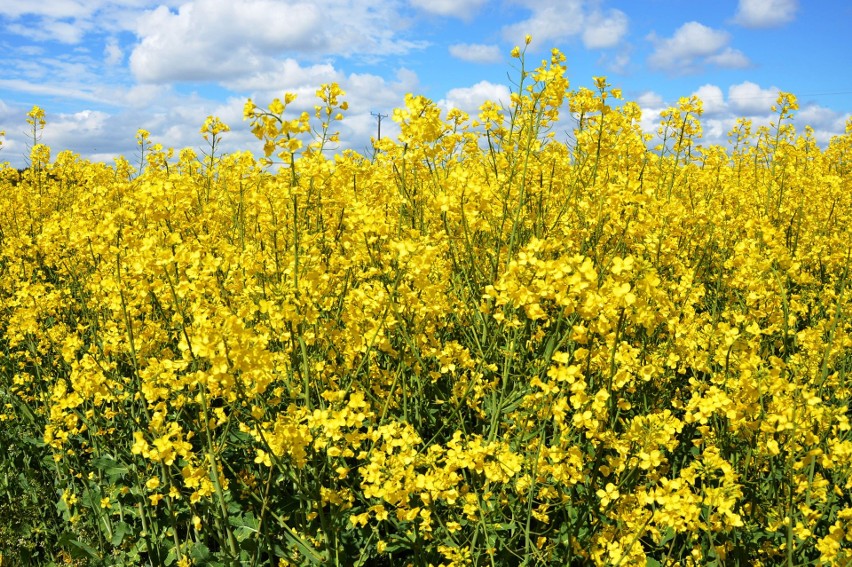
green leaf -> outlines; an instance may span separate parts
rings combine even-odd
[[[99,487],[96,486],[84,491],[79,500],[80,500],[81,504],[89,508],[99,508],[100,506],[101,491]]]
[[[207,562],[210,558],[210,550],[203,544],[199,543],[194,545],[193,545],[189,553],[191,558],[198,563]]]
[[[237,541],[241,543],[250,538],[258,531],[247,526],[242,526],[235,529],[233,533]]]
[[[104,472],[113,482],[118,478],[122,477],[130,472],[130,470],[127,466],[121,465],[115,465],[105,469]]]
[[[164,561],[164,565],[168,566],[172,564],[176,561],[177,557],[177,548],[173,546],[169,550],[167,555]]]
[[[121,463],[110,455],[106,454],[98,457],[92,461],[92,465],[96,468],[101,470],[109,477],[112,482],[130,472],[129,466]]]
[[[111,540],[111,544],[116,547],[121,545],[126,535],[132,531],[130,527],[127,523],[121,521],[113,525],[113,535]]]
[[[27,436],[22,439],[24,443],[32,445],[36,447],[43,447],[47,445],[42,438],[33,437],[31,436]]]
[[[673,528],[669,526],[663,533],[659,546],[663,546],[669,542],[674,538],[676,534]]]
[[[236,528],[234,531],[234,535],[239,542],[243,542],[251,537],[259,531],[259,521],[254,517],[253,513],[250,512],[242,517],[233,517],[229,518],[229,523]]]
[[[69,532],[65,532],[60,539],[59,543],[62,547],[66,547],[72,558],[79,559],[87,559],[87,560],[99,562],[101,558],[96,550],[87,544],[78,540],[72,539],[73,535]]]
[[[231,496],[229,491],[224,491],[223,494],[225,498],[228,512],[229,516],[237,517],[241,514],[242,510],[240,504],[232,500]]]

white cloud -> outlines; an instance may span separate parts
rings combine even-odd
[[[726,67],[731,66],[740,67],[748,64],[748,59],[740,52],[729,47],[730,36],[727,32],[714,29],[694,21],[690,21],[678,28],[672,37],[662,39],[653,34],[647,37],[655,46],[655,50],[648,58],[649,65],[654,68],[677,74],[694,73],[704,62]]]
[[[707,61],[717,66],[725,68],[747,68],[752,64],[745,54],[738,50],[727,46],[722,52],[712,55],[707,58]]]
[[[664,101],[663,97],[659,94],[655,92],[651,91],[646,91],[638,96],[635,100],[641,107],[661,107],[664,105]]]
[[[531,34],[533,41],[533,47],[550,47],[552,43],[564,41],[572,37],[579,36],[586,48],[593,49],[608,48],[619,44],[627,33],[628,19],[625,13],[615,8],[602,12],[594,5],[590,10],[587,4],[597,5],[579,0],[564,0],[560,2],[542,2],[535,0],[515,0],[531,11],[529,18],[504,27],[502,31],[504,38],[517,44],[522,44],[526,35]]]
[[[726,111],[727,107],[724,95],[720,87],[710,84],[706,84],[697,89],[693,94],[703,101],[704,116],[711,116],[719,114]]]
[[[155,82],[177,80],[219,80],[252,72],[262,67],[265,53],[301,46],[311,49],[316,46],[322,21],[321,14],[309,5],[298,5],[289,10],[282,4],[246,2],[222,3],[209,0],[199,0],[182,5],[177,15],[162,5],[139,20],[137,33],[141,40],[130,56],[130,67],[137,79],[144,82]]]
[[[607,53],[602,53],[598,60],[598,64],[612,73],[619,74],[623,74],[627,72],[630,62],[630,52],[629,48],[613,54]]]
[[[809,124],[814,130],[814,137],[819,144],[828,144],[833,137],[844,135],[846,124],[852,117],[852,113],[848,113],[842,114],[830,109],[813,103],[804,105],[796,114],[795,120],[797,124]]]
[[[469,20],[486,4],[486,0],[411,0],[412,5],[426,12],[445,17],[453,17],[465,20]]]
[[[25,16],[48,17],[58,19],[85,19],[100,13],[126,9],[133,10],[139,10],[162,5],[167,6],[178,6],[186,0],[40,0],[36,2],[29,0],[4,0],[0,5],[0,16],[5,16],[11,18],[18,18]]]
[[[476,63],[495,63],[499,62],[503,59],[502,54],[498,46],[491,44],[487,45],[481,44],[454,44],[449,47],[449,51],[452,56],[461,60]]]
[[[690,60],[698,56],[708,56],[718,51],[727,45],[730,37],[726,32],[710,28],[698,22],[692,21],[684,24],[677,30],[671,38],[662,40],[654,40],[657,45],[657,49],[651,57],[653,62],[658,63],[663,67],[679,60]]]
[[[598,12],[592,13],[588,18],[582,34],[583,43],[588,48],[592,49],[609,48],[617,45],[626,34],[628,26],[628,18],[624,13],[618,10],[610,10],[605,14]]]
[[[104,130],[108,127],[109,114],[101,111],[84,110],[70,114],[61,114],[55,120],[51,122],[51,136],[57,135],[61,137],[68,136],[85,135],[94,132],[98,133]]]
[[[346,121],[360,115],[368,116],[372,112],[383,114],[390,114],[393,109],[402,105],[406,93],[418,91],[418,80],[417,75],[406,69],[402,69],[396,72],[395,80],[387,80],[374,74],[351,74],[342,83],[350,109],[347,113]]]
[[[25,56],[33,58],[39,58],[43,56],[46,50],[42,47],[37,45],[26,45],[18,47],[18,53]]]
[[[647,91],[638,96],[634,101],[639,105],[641,110],[640,126],[644,132],[655,132],[659,122],[660,114],[667,106],[662,96],[654,91]]]
[[[505,85],[492,83],[488,81],[483,80],[469,87],[456,88],[449,90],[444,98],[438,104],[446,109],[457,108],[473,116],[477,115],[480,107],[484,102],[489,100],[495,102],[499,105],[508,106],[510,99],[510,94],[509,89]]]
[[[42,0],[36,3],[29,0],[5,0],[0,6],[0,15],[16,18],[26,15],[48,16],[55,18],[72,18],[85,16],[91,14],[93,9],[97,6],[98,2],[89,2],[70,0]]]
[[[738,8],[733,21],[745,27],[756,28],[775,27],[793,21],[798,7],[798,0],[739,0]]]
[[[89,32],[96,30],[107,30],[111,33],[122,31],[131,31],[134,23],[143,10],[156,6],[175,6],[185,0],[41,0],[37,2],[29,0],[3,0],[0,4],[0,16],[9,19],[9,23],[5,26],[4,30],[17,35],[41,41],[50,40],[68,44],[80,44]]]
[[[115,104],[115,98],[103,67],[103,56],[95,57],[83,49],[69,49],[60,46],[55,54],[45,51],[37,55],[28,55],[29,50],[11,50],[4,58],[0,58],[0,97],[4,91],[17,93],[14,98],[44,105],[47,110],[58,111],[70,110],[83,102],[88,105],[95,104]],[[50,103],[44,102],[49,96],[56,102]],[[118,75],[123,72],[118,68]]]
[[[304,66],[292,57],[280,60],[269,62],[250,73],[228,80],[224,80],[221,84],[236,92],[249,92],[268,91],[273,92],[286,90],[293,91],[303,87],[316,89],[320,84],[341,81],[344,76],[331,63],[324,63]]]
[[[124,58],[124,54],[116,38],[109,38],[105,44],[104,51],[105,63],[109,66],[114,66],[120,64]]]
[[[546,2],[542,3],[531,1],[525,3],[532,12],[531,16],[527,19],[504,27],[502,33],[507,40],[523,45],[524,38],[527,34],[531,35],[535,46],[545,45],[571,37],[581,33],[583,29],[584,15],[581,2],[577,0],[560,2],[558,6]]]
[[[829,125],[835,130],[843,131],[845,125],[845,121],[842,117],[838,116],[838,113],[828,108],[815,104],[808,104],[795,113],[799,120],[812,125],[817,124],[822,126]]]
[[[755,83],[746,80],[745,82],[730,86],[728,90],[728,103],[732,110],[740,115],[764,115],[769,113],[772,105],[774,105],[779,93],[779,89],[774,86],[767,88],[763,88]]]
[[[283,53],[298,53],[309,56],[338,55],[344,56],[401,54],[424,46],[425,42],[411,42],[398,38],[396,32],[401,25],[394,2],[375,4],[357,0],[327,0],[323,2],[283,2],[275,0],[192,0],[182,5],[176,13],[162,6],[140,17],[136,32],[140,40],[130,57],[131,70],[137,79],[144,82],[222,80],[251,74],[268,66]]]
[[[37,82],[31,82],[21,79],[0,79],[0,89],[55,97],[101,103],[106,102],[106,99],[96,94],[78,87],[79,86],[61,85],[55,83]]]
[[[721,118],[709,118],[701,120],[702,126],[702,143],[711,144],[715,144],[727,146],[727,136],[736,123],[736,118],[727,115]]]
[[[171,90],[169,86],[149,84],[142,84],[140,85],[135,85],[122,93],[121,99],[123,103],[132,108],[144,108],[153,105],[156,101],[165,99],[164,95],[168,94]]]
[[[45,41],[52,40],[67,44],[77,44],[82,40],[85,34],[87,26],[82,22],[76,21],[68,22],[50,18],[45,18],[37,25],[30,25],[18,23],[13,23],[6,26],[6,28],[9,32],[38,41]]]

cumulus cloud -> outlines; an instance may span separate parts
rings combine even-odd
[[[533,13],[527,19],[504,27],[502,33],[506,39],[522,45],[526,34],[531,35],[536,45],[547,44],[574,36],[582,32],[584,15],[581,2],[573,0],[566,2],[562,2],[559,6],[555,6],[550,3],[541,3],[531,2],[527,4]]]
[[[708,56],[707,61],[719,67],[728,68],[746,68],[752,65],[747,56],[739,50],[729,47],[728,47],[719,53]]]
[[[727,110],[727,106],[725,102],[725,98],[721,88],[715,85],[710,84],[706,84],[697,89],[693,94],[703,102],[704,116],[710,116],[720,114]]]
[[[660,114],[667,106],[663,97],[658,93],[651,91],[645,91],[635,98],[635,102],[639,105],[641,110],[640,127],[646,132],[655,133],[660,119]]]
[[[412,5],[423,11],[437,15],[447,17],[453,17],[465,20],[469,20],[486,4],[486,0],[411,0]]]
[[[726,67],[742,67],[750,64],[744,54],[729,47],[730,36],[727,32],[711,28],[695,21],[690,21],[678,28],[671,38],[660,38],[653,34],[647,37],[656,46],[648,61],[649,65],[653,68],[676,74],[685,74],[695,72],[705,63]]]
[[[397,36],[399,21],[395,3],[372,4],[359,0],[312,2],[265,0],[233,0],[227,3],[216,0],[190,0],[175,12],[163,6],[147,13],[138,21],[136,32],[140,40],[130,56],[130,67],[135,77],[142,82],[221,80],[249,74],[263,68],[283,53],[299,53],[310,57],[402,54],[425,46],[425,42],[406,41]]]
[[[768,114],[772,105],[774,105],[778,96],[780,89],[774,86],[766,88],[760,87],[758,84],[748,81],[739,84],[731,85],[728,90],[728,98],[729,104],[732,110],[743,115],[749,115]]]
[[[738,8],[734,18],[734,22],[745,27],[758,28],[776,27],[794,20],[798,6],[798,0],[739,0]]]
[[[582,33],[582,39],[585,46],[592,49],[609,48],[618,45],[622,38],[626,35],[628,26],[628,18],[624,13],[618,10],[611,10],[606,13],[596,12],[592,13],[587,19],[586,25]]]
[[[640,94],[635,100],[641,107],[649,107],[662,108],[664,105],[664,98],[658,93],[651,91],[647,91]]]
[[[828,144],[833,137],[844,135],[847,121],[852,120],[852,113],[841,113],[814,103],[805,103],[796,114],[795,120],[797,124],[805,124],[809,125],[813,128],[816,141],[820,144]]]
[[[281,91],[295,91],[301,87],[312,88],[324,83],[337,82],[342,80],[343,76],[331,63],[324,63],[309,65],[303,65],[293,58],[287,58],[275,61],[271,61],[260,67],[257,71],[230,79],[222,81],[223,85],[236,92]]]
[[[579,36],[586,47],[591,49],[608,48],[619,44],[627,33],[628,19],[625,13],[616,9],[611,9],[604,12],[595,7],[589,9],[582,0],[570,0],[557,3],[541,2],[533,0],[522,0],[521,4],[530,10],[531,14],[529,18],[504,27],[502,33],[507,40],[520,44],[528,33],[532,36],[534,46],[546,45]]]
[[[462,43],[449,46],[449,51],[452,56],[461,60],[474,63],[496,63],[502,60],[502,53],[497,45],[471,44]]]
[[[477,115],[480,107],[483,103],[489,100],[494,102],[500,105],[507,106],[510,100],[510,93],[508,87],[483,80],[469,87],[456,88],[449,90],[444,98],[438,104],[446,109],[457,108],[473,116]]]
[[[317,8],[307,4],[289,6],[267,2],[222,3],[208,0],[185,3],[176,14],[162,5],[139,20],[137,33],[141,40],[130,56],[130,67],[137,79],[144,82],[158,82],[188,80],[219,80],[254,71],[264,65],[264,54],[296,47],[310,49],[319,47],[322,17]]]
[[[842,132],[845,127],[845,117],[830,109],[810,102],[795,113],[799,120],[809,124],[829,125],[834,132]]]
[[[71,138],[75,136],[104,132],[108,127],[109,114],[103,111],[87,110],[83,110],[75,113],[65,114],[58,115],[51,123],[51,135],[61,138]]]

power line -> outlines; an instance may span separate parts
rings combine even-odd
[[[816,93],[800,93],[785,91],[782,89],[778,89],[778,91],[770,91],[764,94],[747,96],[721,97],[698,97],[704,100],[717,100],[728,101],[751,100],[763,99],[776,96],[781,92],[788,92],[793,95],[798,99],[809,97],[844,95],[848,95],[852,94],[852,91],[840,91]]]

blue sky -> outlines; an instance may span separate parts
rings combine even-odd
[[[550,2],[526,0],[38,0],[1,0],[0,5],[0,130],[7,131],[0,161],[23,164],[25,113],[36,103],[46,110],[48,123],[42,140],[56,151],[67,148],[89,159],[109,161],[116,155],[134,156],[136,130],[143,128],[166,147],[203,147],[199,129],[207,115],[216,115],[232,127],[223,149],[261,151],[242,119],[242,106],[249,96],[261,105],[287,91],[299,94],[294,110],[313,108],[313,93],[321,83],[337,81],[347,93],[350,109],[341,128],[343,145],[365,152],[377,125],[372,113],[390,114],[408,92],[428,96],[444,107],[458,107],[473,114],[485,99],[506,100],[515,73],[509,53],[528,33],[534,37],[527,56],[533,67],[555,46],[566,54],[571,88],[592,85],[592,77],[602,75],[643,107],[643,127],[653,129],[660,111],[681,97],[697,93],[705,102],[705,143],[724,142],[729,129],[740,115],[767,124],[771,105],[780,89],[799,96],[798,126],[811,125],[822,143],[841,133],[852,112],[852,38],[852,2],[846,0],[567,0]],[[383,135],[394,135],[394,125],[389,120],[382,122]],[[567,110],[563,128],[571,128]]]

